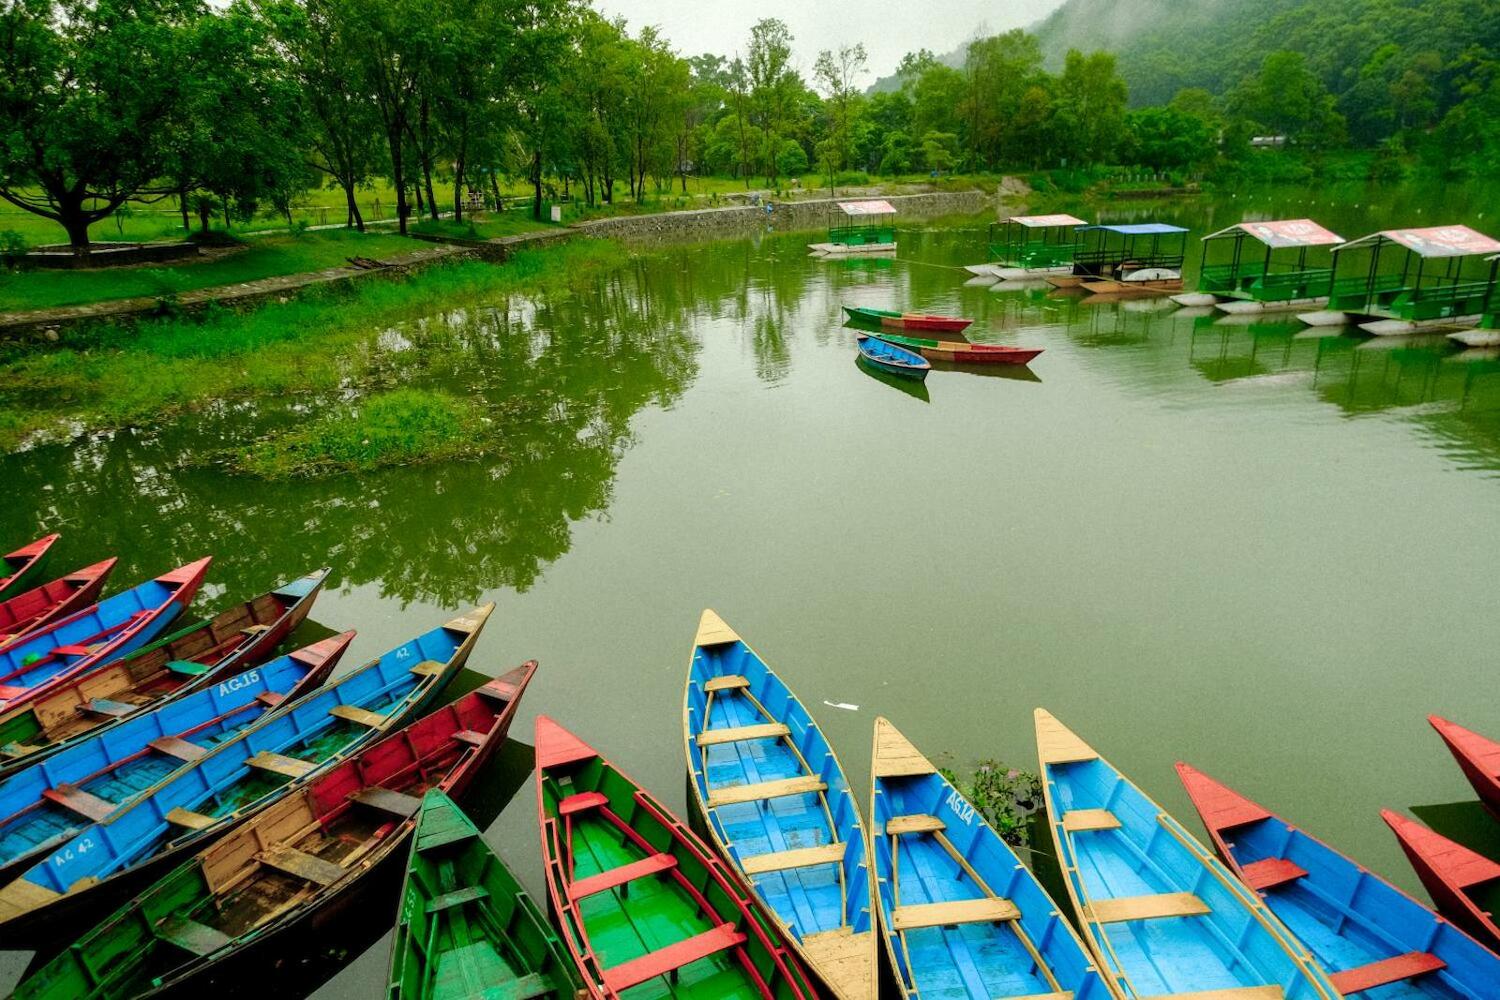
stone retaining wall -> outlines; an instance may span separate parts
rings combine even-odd
[[[25,253],[6,257],[23,267],[75,270],[104,268],[135,264],[171,262],[200,256],[199,246],[190,242],[167,243],[93,243],[89,254],[77,255],[66,244],[37,247]]]

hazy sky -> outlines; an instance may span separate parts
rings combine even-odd
[[[808,75],[819,50],[863,41],[869,56],[870,74],[862,84],[891,73],[905,53],[926,47],[937,53],[948,52],[973,35],[982,24],[993,33],[1036,22],[1060,4],[1062,0],[749,0],[595,0],[596,7],[608,16],[625,15],[633,32],[645,25],[656,24],[684,56],[709,51],[728,55],[744,49],[751,24],[763,17],[778,17],[787,23],[795,38],[796,58],[803,73]]]

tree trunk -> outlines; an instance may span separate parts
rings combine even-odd
[[[453,186],[454,198],[454,223],[461,223],[463,219],[463,201],[462,196],[464,171],[461,158],[455,162],[455,170]]]
[[[531,168],[531,177],[534,191],[533,206],[533,220],[542,221],[542,158],[540,148],[536,148],[533,152]]]
[[[401,235],[406,235],[408,231],[408,222],[409,208],[406,196],[406,183],[403,160],[401,154],[402,129],[398,125],[388,131],[388,141],[391,148],[392,166],[392,178],[397,200],[398,228]]]
[[[440,215],[435,195],[430,164],[424,156],[422,167],[426,192],[426,197],[429,213],[432,220],[437,221]]]
[[[412,185],[415,202],[415,211],[417,215],[424,214],[425,208],[421,183],[415,181]]]
[[[212,206],[208,199],[205,197],[198,202],[198,209],[200,220],[200,233],[205,234],[209,233]]]
[[[344,192],[346,196],[346,203],[348,219],[345,226],[352,226],[362,233],[366,228],[356,198],[354,184],[351,182],[343,185]]]
[[[185,189],[179,192],[179,208],[184,232],[191,232],[191,225],[188,201],[188,193]]]
[[[76,213],[68,213],[64,218],[59,220],[67,232],[71,251],[78,256],[87,256],[90,252],[90,241],[88,233],[91,221],[80,211]]]

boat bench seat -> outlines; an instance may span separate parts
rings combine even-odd
[[[625,885],[632,881],[669,871],[677,866],[677,857],[664,853],[659,853],[644,859],[608,870],[573,882],[569,890],[570,899],[575,901]]]
[[[197,677],[202,675],[210,669],[208,665],[194,661],[186,660],[171,660],[165,665],[168,671],[186,677]]]
[[[746,689],[750,687],[749,679],[741,675],[722,675],[707,680],[703,685],[704,693],[714,693],[724,691]]]
[[[97,647],[95,646],[72,644],[65,644],[54,647],[53,651],[53,655],[79,656],[86,656],[91,655],[96,651]]]
[[[14,742],[0,746],[0,759],[11,760],[20,759],[40,751],[44,748],[36,745]]]
[[[1062,823],[1064,830],[1071,833],[1076,832],[1110,830],[1121,828],[1122,823],[1113,813],[1106,809],[1077,809],[1068,811],[1063,814]]]
[[[505,985],[491,985],[486,988],[486,996],[494,995],[500,1000],[539,1000],[556,996],[557,984],[552,977],[536,973],[531,973]]]
[[[264,691],[259,693],[255,696],[254,700],[271,708],[279,706],[285,699],[284,693],[272,691]]]
[[[1003,1000],[1073,1000],[1075,994],[1071,991],[1059,991],[1049,993],[1012,996],[1003,998]]]
[[[577,813],[602,807],[608,804],[608,797],[601,792],[582,792],[567,796],[559,802],[557,809],[560,816],[569,816]]]
[[[445,672],[448,664],[440,661],[430,660],[423,660],[412,666],[409,672],[421,676],[438,676]]]
[[[761,739],[773,739],[788,736],[791,730],[784,724],[778,723],[764,724],[714,729],[703,731],[697,737],[697,744],[700,748],[730,743]]]
[[[255,854],[256,860],[269,867],[320,886],[328,886],[345,876],[351,870],[341,865],[291,847],[282,846]]]
[[[109,699],[96,697],[81,706],[82,710],[94,714],[114,718],[120,718],[131,714],[137,711],[139,706]]]
[[[186,762],[193,762],[204,756],[208,751],[202,746],[174,736],[164,736],[150,741],[146,744],[149,748],[171,757]]]
[[[916,814],[893,817],[885,822],[885,834],[892,836],[920,833],[931,833],[944,830],[946,826],[944,821],[933,815]]]
[[[111,814],[116,807],[116,803],[92,794],[71,784],[62,784],[52,788],[48,788],[41,793],[42,798],[52,803],[95,822],[101,821]]]
[[[197,830],[205,829],[216,824],[218,820],[214,817],[188,810],[179,806],[168,811],[164,817],[168,823],[188,829]]]
[[[797,777],[753,784],[739,785],[711,790],[707,804],[708,808],[715,808],[726,805],[751,802],[793,795],[825,792],[827,784],[815,776],[805,775]]]
[[[1306,876],[1308,871],[1288,860],[1279,858],[1268,858],[1242,866],[1245,883],[1253,890],[1262,891],[1291,882]]]
[[[476,885],[466,887],[439,895],[429,900],[425,907],[425,913],[431,914],[457,906],[488,898],[490,894],[485,887]]]
[[[741,859],[741,868],[746,876],[750,876],[806,867],[830,864],[842,864],[847,845],[841,842],[810,847],[765,853]]]
[[[1234,987],[1159,995],[1143,998],[1143,1000],[1286,1000],[1283,988],[1275,985],[1254,986]]]
[[[172,915],[155,925],[153,931],[154,937],[176,946],[194,955],[203,956],[210,954],[228,945],[232,941],[227,935],[217,929],[183,916]]]
[[[1088,921],[1106,923],[1207,915],[1212,911],[1199,897],[1191,893],[1166,893],[1158,894],[1091,901],[1085,909]]]
[[[604,984],[610,992],[620,992],[659,976],[674,973],[686,965],[745,943],[746,935],[736,930],[734,924],[725,923],[710,930],[653,951],[604,971]]]
[[[421,799],[407,794],[376,786],[371,786],[350,794],[348,797],[351,802],[394,815],[403,819],[415,815],[421,805]]]
[[[1021,916],[1018,907],[1010,900],[998,897],[983,898],[899,906],[892,911],[892,928],[898,932],[923,928],[975,923],[986,923],[1018,920]]]
[[[270,772],[294,779],[302,777],[316,769],[316,764],[269,751],[262,751],[244,761],[247,767]]]
[[[518,689],[516,685],[510,682],[498,678],[489,681],[475,690],[479,694],[495,701],[507,703],[515,699]]]
[[[486,741],[486,734],[473,730],[459,730],[453,734],[453,739],[457,741],[477,747],[481,747],[485,745]]]
[[[329,715],[341,719],[376,729],[383,727],[389,720],[387,716],[356,706],[342,704],[329,708]]]
[[[1330,981],[1341,993],[1348,994],[1368,990],[1446,968],[1446,961],[1432,954],[1423,952],[1411,952],[1343,971],[1329,974]]]
[[[8,685],[0,684],[0,701],[8,701],[14,699],[20,698],[28,694],[32,689],[24,686],[16,685]]]

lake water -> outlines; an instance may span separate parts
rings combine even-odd
[[[482,392],[513,414],[501,458],[283,485],[227,476],[202,458],[303,417],[301,405],[226,406],[158,432],[124,432],[1,458],[0,540],[64,531],[58,566],[120,554],[119,584],[213,552],[211,598],[247,596],[326,563],[335,573],[313,616],[322,626],[359,629],[355,664],[481,600],[499,604],[470,666],[492,675],[530,657],[542,663],[513,735],[528,744],[534,714],[553,714],[677,808],[685,801],[680,709],[684,674],[700,609],[716,607],[810,704],[864,798],[873,717],[886,714],[929,755],[963,769],[984,757],[1035,768],[1031,709],[1047,706],[1197,831],[1171,765],[1181,758],[1224,780],[1410,890],[1418,886],[1376,811],[1396,806],[1499,856],[1500,840],[1424,716],[1433,711],[1500,735],[1495,679],[1500,615],[1500,358],[1443,343],[1309,335],[1293,320],[1236,325],[1178,313],[1163,300],[1086,306],[1071,298],[968,287],[955,265],[983,260],[983,223],[902,226],[899,260],[809,260],[800,235],[667,249],[568,301],[435,302],[428,322],[371,334],[392,381]],[[1313,217],[1351,238],[1389,225],[1485,224],[1489,190],[1455,186],[1292,192],[1117,206],[1093,215],[1180,222],[1201,235],[1246,217]],[[974,316],[973,340],[1044,347],[1029,372],[935,371],[920,394],[890,385],[859,368],[841,302]],[[542,889],[527,749],[510,746],[487,789],[490,814],[519,786],[490,837],[533,889]],[[383,985],[386,942],[362,940],[323,995],[370,996]]]

